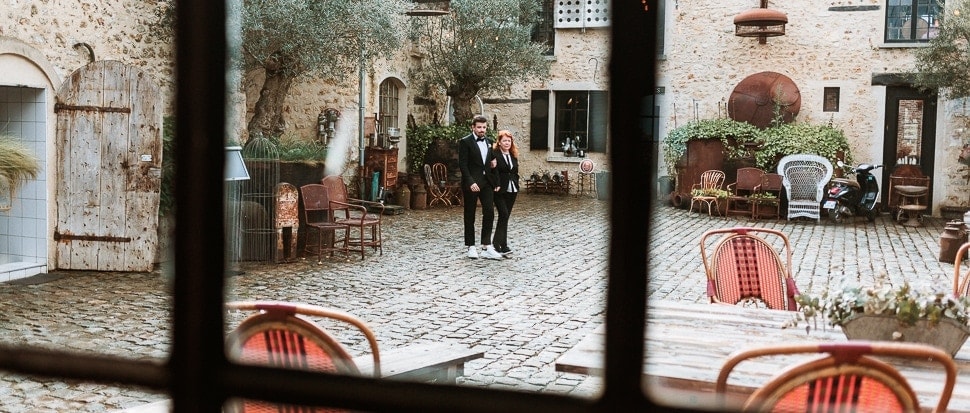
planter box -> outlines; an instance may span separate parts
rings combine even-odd
[[[930,344],[941,348],[955,356],[970,335],[970,328],[952,319],[945,318],[935,325],[926,320],[920,320],[911,326],[902,323],[893,316],[875,315],[859,315],[850,318],[842,325],[842,329],[847,338],[851,340],[869,340],[911,342]]]

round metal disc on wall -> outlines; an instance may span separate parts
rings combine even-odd
[[[767,71],[749,76],[741,81],[732,92],[728,104],[729,118],[739,121],[744,121],[761,128],[770,126],[777,105],[781,111],[782,121],[786,123],[793,122],[799,111],[801,102],[800,92],[797,86],[789,77],[779,73]]]

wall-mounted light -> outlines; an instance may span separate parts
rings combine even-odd
[[[340,113],[338,110],[331,108],[327,108],[318,115],[317,124],[317,137],[321,144],[328,145],[334,134],[336,121],[339,119]]]

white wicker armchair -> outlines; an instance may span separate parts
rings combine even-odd
[[[777,169],[777,173],[783,176],[783,183],[787,193],[788,206],[787,220],[797,217],[805,217],[820,220],[820,206],[826,185],[833,175],[833,165],[825,158],[817,155],[807,154],[795,154],[786,156],[780,160]]]

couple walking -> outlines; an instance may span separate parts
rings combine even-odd
[[[462,182],[464,233],[464,240],[467,247],[467,257],[475,259],[481,257],[489,259],[499,259],[509,256],[512,251],[507,244],[507,230],[509,218],[519,189],[518,162],[518,151],[511,132],[504,130],[498,131],[497,142],[493,144],[486,136],[487,126],[487,119],[480,115],[473,118],[470,134],[459,141],[458,159]],[[482,208],[481,252],[476,245],[475,232],[476,211],[479,202]],[[492,232],[494,217],[494,209],[498,209],[498,218],[493,239]]]

